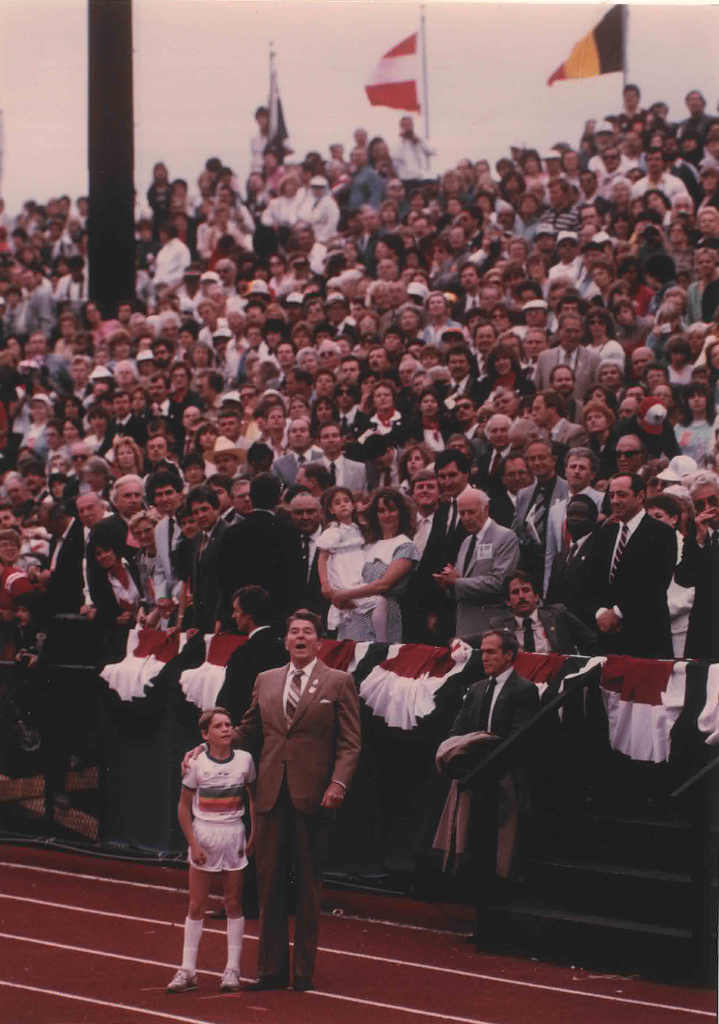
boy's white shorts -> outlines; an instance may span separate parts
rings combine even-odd
[[[192,860],[190,851],[188,849],[188,862],[198,870],[210,872],[235,871],[244,869],[249,862],[245,854],[245,832],[243,823],[209,823],[194,819],[193,824],[193,832],[198,843],[208,856],[205,864],[199,865]]]

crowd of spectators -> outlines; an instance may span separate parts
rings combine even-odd
[[[663,102],[644,109],[638,87],[626,85],[619,114],[587,123],[576,148],[562,141],[546,152],[516,148],[497,162],[467,158],[436,178],[429,171],[431,152],[407,116],[390,142],[357,128],[350,149],[338,143],[297,160],[288,142],[271,142],[267,110],[257,110],[249,179],[242,183],[219,158],[208,159],[193,190],[158,161],[151,185],[136,207],[136,292],[108,311],[88,294],[86,198],[30,201],[14,216],[0,203],[0,535],[2,640],[9,651],[60,613],[82,614],[111,629],[135,624],[208,633],[232,628],[234,594],[245,585],[259,585],[269,594],[278,620],[301,605],[320,613],[328,635],[360,640],[446,643],[503,623],[528,650],[613,651],[647,657],[716,657],[719,600],[713,563],[719,537],[719,471],[715,413],[719,368],[719,128],[698,90],[686,94],[687,118],[673,124]]]

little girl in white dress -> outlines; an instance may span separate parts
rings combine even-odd
[[[363,584],[362,572],[365,560],[364,556],[365,540],[355,520],[355,504],[351,491],[343,487],[334,487],[328,496],[325,519],[327,526],[316,543],[320,553],[318,565],[323,595],[331,599],[332,591],[353,589]],[[341,609],[332,604],[328,616],[327,625],[330,630],[338,629],[342,621],[350,617],[353,611],[371,612],[373,631],[377,642],[385,642],[387,633],[386,599],[377,595],[353,599],[353,608]]]

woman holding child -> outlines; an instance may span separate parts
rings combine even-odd
[[[335,487],[328,492],[325,501],[325,515],[327,527],[317,541],[321,552],[319,570],[324,596],[332,602],[328,626],[338,629],[338,639],[400,643],[402,634],[401,612],[397,598],[405,588],[419,557],[412,539],[414,532],[413,515],[408,501],[400,491],[390,488],[381,489],[373,497],[367,513],[368,519],[366,542],[357,524],[354,498],[347,488]]]

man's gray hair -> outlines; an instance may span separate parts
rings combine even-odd
[[[682,479],[682,484],[688,487],[692,499],[700,488],[710,486],[719,494],[719,475],[709,470],[699,470]]]
[[[138,485],[144,490],[143,482],[141,477],[135,474],[126,474],[118,479],[112,488],[111,499],[114,505],[122,487],[126,485]]]

